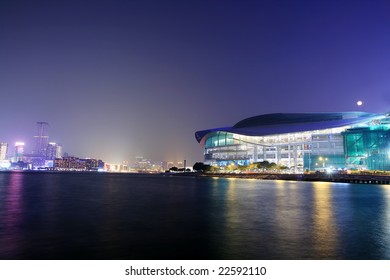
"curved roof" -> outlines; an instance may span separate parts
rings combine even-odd
[[[289,133],[316,130],[346,126],[368,121],[379,118],[384,117],[384,114],[378,114],[362,112],[334,112],[330,113],[278,113],[261,115],[245,119],[230,127],[217,128],[199,131],[194,134],[199,144],[205,136],[210,133],[219,131],[228,132],[250,136],[263,136],[287,133]]]

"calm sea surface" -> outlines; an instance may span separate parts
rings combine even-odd
[[[335,183],[276,181],[179,177],[164,177],[159,175],[103,174],[31,173],[0,173],[0,259],[390,259],[390,185],[361,185]]]

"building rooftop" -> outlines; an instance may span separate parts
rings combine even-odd
[[[352,125],[384,117],[384,114],[379,114],[363,112],[333,112],[329,113],[281,113],[267,114],[251,117],[238,122],[234,126],[210,129],[195,132],[196,140],[200,143],[207,134],[220,131],[233,133],[250,136],[263,136],[288,133],[334,128]]]

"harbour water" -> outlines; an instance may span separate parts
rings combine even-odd
[[[0,259],[93,259],[299,259],[390,259],[390,185],[282,181],[193,177],[168,177],[156,175],[83,173],[38,173],[8,172],[0,174]]]

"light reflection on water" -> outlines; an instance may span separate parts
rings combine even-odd
[[[0,173],[0,259],[390,259],[390,186],[378,185],[362,185],[313,182],[271,181],[215,178],[192,178],[107,174],[57,174]]]
[[[3,197],[0,203],[5,205],[5,209],[1,212],[0,228],[2,237],[0,239],[0,247],[4,252],[5,256],[12,257],[13,252],[16,252],[20,250],[20,242],[22,238],[21,236],[22,232],[19,230],[21,223],[21,219],[23,214],[22,195],[22,190],[21,190],[23,183],[23,174],[15,172],[11,174],[4,183],[5,200]]]
[[[337,256],[336,252],[338,247],[337,228],[335,225],[333,209],[332,192],[332,184],[323,182],[314,182],[314,194],[313,203],[314,207],[313,216],[313,220],[314,224],[312,232],[313,234],[314,246],[313,250],[315,255],[318,254],[322,254],[326,257],[333,258]]]
[[[384,259],[390,259],[390,186],[388,185],[384,185],[380,186],[383,191],[384,209],[382,216],[382,219],[380,223],[382,227],[381,234],[382,243],[381,245],[383,249],[383,253]]]

